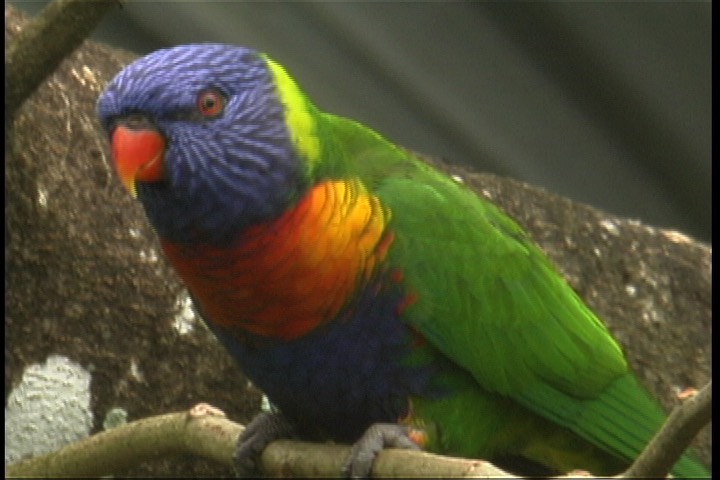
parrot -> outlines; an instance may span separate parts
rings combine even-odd
[[[111,146],[113,164],[124,187],[140,201],[165,255],[186,286],[201,317],[250,380],[265,393],[277,410],[258,414],[237,441],[236,464],[251,469],[266,445],[280,437],[352,443],[344,474],[355,477],[368,476],[378,452],[385,447],[413,448],[443,454],[501,462],[514,458],[559,473],[582,470],[601,475],[616,474],[630,465],[666,420],[665,413],[630,368],[621,347],[596,313],[589,308],[525,231],[499,207],[362,123],[320,110],[281,64],[256,49],[220,43],[199,43],[160,49],[136,60],[114,76],[98,99],[98,116]],[[686,452],[671,470],[677,477],[709,477],[709,471],[692,452]]]

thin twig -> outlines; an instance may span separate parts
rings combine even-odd
[[[628,470],[621,474],[619,478],[639,478],[643,477],[656,478],[665,477],[687,448],[692,440],[697,434],[712,418],[712,390],[710,381],[694,396],[689,398],[675,408],[663,426]]]

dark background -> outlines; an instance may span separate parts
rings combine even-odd
[[[360,120],[403,146],[458,163],[472,164],[475,169],[514,177],[605,210],[657,226],[675,228],[709,242],[711,234],[711,2],[685,3],[430,3],[128,2],[106,17],[93,38],[143,54],[164,46],[201,41],[215,41],[242,44],[266,52],[285,65],[322,109]],[[14,2],[19,7],[35,14],[46,2]]]

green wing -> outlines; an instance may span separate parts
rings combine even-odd
[[[537,383],[547,383],[562,391],[580,398],[593,398],[611,381],[628,370],[620,348],[597,317],[588,309],[519,226],[490,202],[481,199],[466,187],[439,173],[360,125],[332,116],[335,135],[343,138],[339,143],[345,151],[332,154],[351,157],[355,171],[392,211],[392,227],[396,233],[391,261],[404,271],[410,289],[419,295],[420,301],[408,311],[411,321],[444,353],[466,369],[488,390],[507,395],[518,395]]]
[[[436,348],[472,375],[482,389],[508,396],[536,413],[566,427],[600,447],[630,460],[637,455],[664,421],[665,414],[629,371],[620,347],[597,316],[581,300],[546,257],[515,222],[494,205],[360,125],[340,118],[327,116],[337,143],[328,153],[336,158],[352,158],[351,165],[326,161],[327,175],[358,175],[392,212],[392,227],[396,234],[390,262],[404,271],[409,290],[417,294],[420,300],[407,310],[408,321],[416,326]],[[675,468],[694,475],[707,473],[692,460],[683,459]]]
[[[520,395],[538,382],[549,384],[561,391],[582,398],[591,398],[599,394],[611,380],[623,374],[627,369],[621,350],[603,325],[583,303],[521,229],[493,205],[480,199],[471,192],[444,179],[429,178],[424,182],[397,178],[389,179],[377,191],[383,202],[390,207],[397,236],[393,260],[404,269],[410,288],[418,293],[421,300],[409,314],[412,322],[442,351],[468,370],[488,390],[508,395]]]

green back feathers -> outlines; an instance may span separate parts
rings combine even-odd
[[[411,320],[444,353],[471,372],[486,389],[506,394],[523,391],[534,382],[548,382],[569,394],[591,397],[628,369],[620,348],[597,317],[590,311],[518,225],[495,206],[446,176],[436,171],[357,123],[327,115],[344,150],[338,157],[352,158],[352,165],[345,166],[343,174],[358,175],[393,212],[393,227],[398,233],[392,261],[404,271],[409,285],[423,300],[408,311]],[[513,358],[512,362],[498,365],[498,360]]]
[[[400,233],[397,248],[397,262],[405,269],[409,284],[425,301],[408,312],[412,320],[438,348],[468,370],[488,390],[508,395],[524,391],[536,382],[549,383],[561,390],[580,397],[590,397],[598,394],[612,379],[625,372],[626,365],[619,347],[596,317],[588,310],[562,278],[554,270],[544,255],[527,238],[520,228],[493,205],[480,199],[463,187],[448,184],[449,180],[424,183],[411,179],[397,179],[380,188],[380,195],[395,214],[396,227]],[[440,260],[431,252],[443,252]]]

